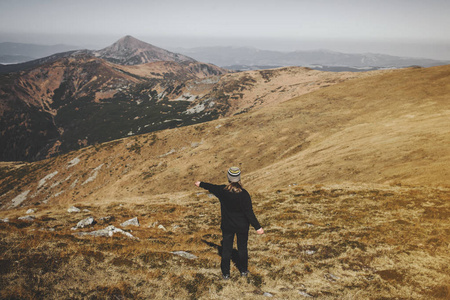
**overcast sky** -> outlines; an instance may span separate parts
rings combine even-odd
[[[346,52],[374,52],[398,55],[450,59],[450,0],[225,0],[221,1],[203,0],[0,0],[0,42],[12,41],[29,43],[52,44],[60,43],[99,48],[109,45],[124,35],[130,35],[160,47],[233,46],[253,46],[258,48],[288,51],[323,48]]]

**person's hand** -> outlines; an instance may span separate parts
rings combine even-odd
[[[194,184],[198,187],[200,187],[200,183],[202,183],[200,181],[196,181]]]
[[[264,230],[265,229],[261,228],[256,231],[256,232],[260,235],[264,234]]]

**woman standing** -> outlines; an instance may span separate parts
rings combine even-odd
[[[236,167],[232,167],[228,170],[227,174],[229,185],[216,185],[204,182],[196,181],[195,186],[203,188],[214,194],[219,199],[221,207],[221,227],[223,239],[223,247],[221,264],[221,268],[223,279],[230,279],[230,263],[234,238],[236,234],[240,264],[239,264],[241,276],[248,276],[248,252],[247,247],[249,227],[250,223],[254,227],[258,234],[263,234],[264,230],[260,225],[253,211],[252,206],[251,198],[249,194],[242,186],[240,182],[240,169]]]

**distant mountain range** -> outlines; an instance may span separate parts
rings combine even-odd
[[[21,63],[45,57],[58,53],[81,49],[80,47],[71,45],[65,45],[61,44],[55,45],[41,45],[20,43],[2,42],[0,45],[0,64],[6,64]]]
[[[321,70],[342,71],[348,71],[369,70],[387,68],[400,68],[412,66],[417,66],[426,67],[450,64],[450,61],[441,61],[429,59],[417,58],[411,58],[369,53],[363,54],[354,54],[323,50],[285,52],[261,50],[255,48],[235,47],[203,47],[189,49],[177,48],[176,51],[194,58],[198,60],[214,64],[224,68],[235,70],[240,70],[263,69],[286,66],[299,66],[308,67]]]
[[[288,66],[300,66],[329,71],[363,71],[387,68],[400,68],[412,66],[427,67],[450,64],[450,61],[421,58],[403,57],[372,53],[344,53],[326,50],[295,51],[289,52],[274,51],[245,47],[201,47],[188,49],[184,48],[174,48],[172,52],[138,40],[130,36],[125,36],[110,46],[100,50],[85,50],[96,56],[114,63],[125,65],[134,65],[157,61],[173,61],[177,62],[190,61],[200,61],[213,64],[223,68],[234,70],[248,70],[267,69]],[[4,68],[1,64],[8,64],[29,62],[35,60],[38,65],[40,59],[58,53],[81,49],[75,46],[63,45],[46,46],[40,45],[13,43],[0,43],[0,73],[15,71],[17,67]]]

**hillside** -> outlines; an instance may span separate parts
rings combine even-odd
[[[43,159],[87,146],[133,135],[209,121],[223,116],[227,116],[278,103],[315,90],[354,78],[377,75],[377,72],[357,73],[336,73],[315,71],[303,68],[286,68],[270,70],[233,73],[215,66],[199,62],[184,62],[162,61],[132,66],[117,65],[92,56],[86,52],[77,52],[20,73],[0,75],[0,95],[2,102],[0,109],[2,133],[1,141],[5,146],[0,153],[0,159],[6,161],[31,161]]]
[[[35,161],[90,145],[120,138],[135,134],[176,127],[212,119],[214,114],[195,113],[191,115],[184,114],[191,102],[181,101],[171,104],[165,95],[176,87],[188,80],[220,75],[228,72],[212,65],[195,62],[180,64],[173,62],[166,62],[173,67],[163,66],[158,71],[143,77],[124,71],[121,66],[110,63],[84,52],[78,52],[65,55],[23,72],[0,75],[0,98],[2,102],[0,107],[1,125],[2,130],[0,141],[2,145],[0,160],[7,161],[16,160]]]
[[[43,166],[51,173],[58,171],[58,175],[51,179],[57,182],[70,175],[82,181],[88,174],[87,170],[103,165],[98,175],[96,197],[128,195],[125,190],[156,194],[183,191],[194,177],[208,174],[206,179],[215,181],[222,180],[222,172],[228,165],[239,164],[246,172],[246,183],[253,188],[285,186],[292,184],[329,184],[351,182],[385,184],[421,185],[439,187],[448,187],[450,151],[446,145],[449,133],[448,102],[448,66],[423,69],[407,69],[345,82],[309,93],[276,106],[271,106],[252,112],[203,124],[147,134],[99,145],[27,166],[33,170],[22,181],[45,176],[36,174]],[[69,191],[61,181],[56,190],[48,190],[42,195],[34,183],[29,186],[17,186],[9,193],[16,195],[18,190],[29,190],[37,197],[32,201],[40,201],[53,194],[63,192],[59,198],[87,197],[92,187],[79,186]],[[82,163],[68,169],[68,162],[76,158]],[[169,187],[163,182],[171,182]]]
[[[450,295],[448,246],[450,175],[450,108],[450,66],[402,69],[345,81],[313,91],[287,101],[204,123],[150,133],[92,146],[47,160],[25,165],[3,166],[0,184],[0,219],[7,220],[0,224],[2,277],[1,296],[62,298],[95,296],[123,298],[227,298],[254,299],[268,293],[282,299],[319,297],[324,299],[349,298],[379,299],[383,298],[446,299]],[[192,184],[196,180],[224,183],[226,168],[237,164],[243,171],[243,183],[252,195],[255,211],[267,232],[263,237],[250,234],[250,276],[248,280],[235,277],[225,283],[219,280],[220,229],[217,201]],[[82,235],[112,225],[140,239],[131,239],[116,232],[112,238]],[[98,223],[82,228],[69,229],[88,216],[93,216]],[[142,226],[126,227],[119,224],[136,216]],[[180,249],[198,256],[192,260],[174,255]],[[75,279],[91,276],[93,281],[82,285]],[[31,208],[35,209],[28,221],[19,219]],[[79,213],[67,213],[72,204],[82,209]]]

